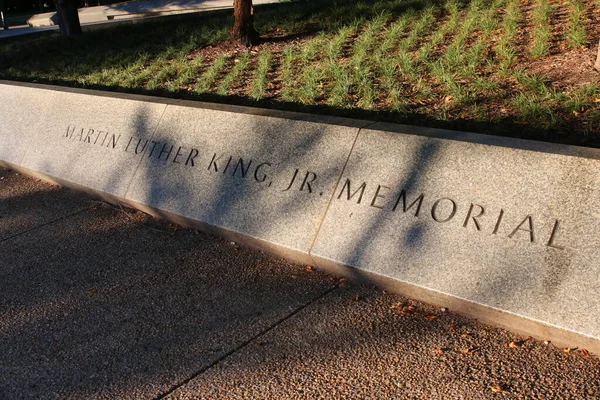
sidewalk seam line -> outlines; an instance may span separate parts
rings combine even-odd
[[[0,243],[4,243],[4,242],[20,236],[25,234],[47,226],[66,219],[76,215],[83,212],[91,210],[95,206],[90,206],[85,208],[68,215],[47,222],[18,233],[3,239],[0,239]]]
[[[163,393],[152,399],[155,400],[160,400],[164,399],[193,380],[231,356],[243,349],[256,340],[276,328],[289,319],[316,302],[325,297],[340,287],[339,285],[335,285],[316,297],[313,298],[276,322],[240,344],[227,352],[208,365],[202,368],[180,383],[175,385]]]

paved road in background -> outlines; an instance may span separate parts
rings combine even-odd
[[[551,398],[600,399],[600,361],[579,350],[566,350],[477,323],[445,311],[370,287],[355,285],[200,232],[182,229],[135,211],[113,207],[68,190],[0,168],[0,399],[155,399],[159,398],[204,399],[376,398],[473,399]]]
[[[147,1],[131,2],[104,6],[99,6],[80,8],[79,13],[81,25],[86,26],[102,25],[116,23],[126,20],[145,18],[152,18],[158,13],[178,13],[207,11],[217,9],[232,8],[233,4],[233,0],[151,0]],[[8,30],[0,30],[0,39],[15,36],[50,30],[58,30],[58,26],[49,26],[51,18],[57,13],[49,11],[48,13],[38,14],[33,16],[31,20],[35,20],[35,27],[24,25],[12,27]],[[273,3],[277,3],[281,0],[254,0],[252,4],[257,5]],[[108,17],[117,19],[108,19]],[[37,26],[41,24],[45,26]]]

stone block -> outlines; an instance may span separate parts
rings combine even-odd
[[[316,234],[358,131],[357,126],[341,126],[324,123],[172,105],[168,107],[153,140],[136,140],[127,151],[131,152],[138,144],[144,159],[127,195],[127,200],[180,216],[266,243],[281,250],[289,250],[291,257],[309,262],[306,256]]]
[[[39,130],[43,129],[43,122],[47,117],[55,95],[55,91],[44,90],[23,86],[0,83],[0,91],[3,99],[0,103],[0,160],[16,164],[21,162],[29,145],[29,141]]]
[[[600,307],[600,199],[600,164],[597,150],[400,126],[377,124],[360,133],[311,253],[317,264],[327,268],[356,267],[350,273],[359,276],[364,273],[386,278],[435,296],[465,300],[482,314],[482,310],[497,310],[589,337],[600,339],[600,320],[596,312]]]
[[[167,104],[109,96],[103,96],[72,90],[55,91],[46,117],[33,135],[29,136],[28,151],[20,165],[24,167],[58,179],[64,182],[70,182],[91,189],[112,195],[124,196],[142,157],[125,151],[126,146],[136,138],[151,139]]]

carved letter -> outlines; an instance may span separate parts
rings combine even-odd
[[[407,207],[406,196],[406,191],[403,189],[400,194],[392,210],[393,211],[395,211],[401,199],[403,203],[403,212],[405,213],[411,209],[417,203],[417,207],[415,212],[415,216],[418,216],[421,208],[422,203],[424,199],[424,194],[422,194],[414,201]]]
[[[499,215],[494,229],[492,233],[493,234],[497,234],[498,230],[502,220],[504,214],[504,210],[502,209],[501,208]]]
[[[136,145],[135,150],[135,154],[143,153],[148,143],[148,139],[147,141],[146,139],[143,146],[140,151],[139,147],[141,143],[141,139],[138,139],[138,143]],[[153,148],[154,150],[154,147]]]
[[[245,178],[249,170],[252,163],[252,160],[249,161],[247,167],[246,165],[246,169],[244,169],[244,162],[242,158],[239,158],[238,162],[232,174],[232,176],[235,176],[238,170],[238,167],[240,167],[241,173],[242,178]]]
[[[547,244],[548,247],[552,247],[557,249],[561,249],[561,250],[565,248],[564,246],[555,245],[554,242],[557,232],[558,232],[559,222],[560,221],[556,220],[555,221],[550,238]]]
[[[305,184],[308,189],[309,193],[312,193],[312,189],[311,184],[313,182],[317,179],[317,175],[315,173],[308,171],[307,172],[303,181],[300,188],[300,191],[303,191],[305,186]],[[310,175],[312,175],[312,179],[310,180],[308,180]]]
[[[223,173],[224,175],[227,171],[231,163],[233,157],[231,156],[230,156],[226,165],[223,171]]]
[[[162,148],[158,156],[159,161],[160,160],[162,156],[162,155],[166,153],[166,156],[165,161],[167,161],[170,156],[171,153],[173,148],[173,145],[171,145],[167,153],[165,150],[167,144],[165,143]]]
[[[179,158],[177,157],[181,156],[181,152],[182,148],[180,145],[175,155],[173,160],[172,161],[173,163],[177,163],[180,164],[181,162],[176,160]]]
[[[71,139],[75,129],[75,126],[72,127],[72,129],[70,129],[71,127],[71,125],[68,125],[65,136],[66,137],[70,139]]]
[[[158,142],[154,141],[151,141],[151,143],[153,143],[151,150],[149,154],[149,158],[151,158]]]
[[[104,144],[106,140],[106,139],[108,136],[109,132],[106,132],[106,133],[101,144],[101,146],[104,146]]]
[[[263,166],[267,166],[270,167],[271,165],[270,163],[266,162],[260,164],[255,168],[254,177],[257,182],[264,182],[267,178],[267,176],[264,172],[260,178],[259,177],[259,171]]]
[[[133,139],[133,135],[128,142],[128,143],[124,151],[127,152],[131,143]]]
[[[283,192],[290,190],[296,178],[299,171],[299,169],[296,169],[293,176],[291,181],[289,185]]]
[[[532,216],[528,215],[513,231],[512,233],[507,236],[511,238],[520,230],[531,233],[530,234],[530,240],[531,242],[535,242],[535,238],[533,224]],[[521,229],[521,228],[526,221],[529,225],[529,229]]]
[[[382,209],[385,207],[376,204],[378,198],[383,198],[387,197],[385,195],[381,195],[379,194],[381,189],[383,188],[389,190],[390,190],[390,188],[385,186],[379,185],[378,186],[374,196],[371,203],[371,207],[380,208],[378,209]]]
[[[85,128],[81,128],[80,132],[75,136],[75,139],[81,141],[83,139],[84,129]]]
[[[480,225],[477,219],[478,218],[482,216],[485,212],[484,208],[480,205],[475,204],[471,203],[468,213],[463,225],[466,228],[470,219],[472,218],[477,230],[480,231],[481,229]],[[480,210],[478,214],[472,216],[473,208],[478,206]]]
[[[97,136],[94,142],[94,144],[95,146],[99,138],[102,134],[103,133],[105,132],[103,131],[97,131]]]
[[[190,151],[190,152],[185,163],[186,167],[189,163],[193,167],[194,165],[194,159],[199,155],[199,151],[197,149],[193,148]]]
[[[107,142],[107,146],[108,148],[111,144],[112,142],[112,147],[113,149],[116,148],[118,142],[121,136],[120,134],[118,137],[113,134],[112,133],[111,140],[110,139],[108,143]]]
[[[433,219],[437,222],[444,223],[450,221],[455,215],[457,210],[457,206],[456,204],[452,199],[448,198],[441,198],[436,201],[432,207],[431,214]],[[451,202],[452,204],[452,210],[450,214],[447,218],[443,219],[439,219],[437,215],[436,214],[437,207],[442,200],[447,200]]]
[[[351,183],[349,179],[347,179],[338,196],[338,199],[340,199],[346,188],[347,192],[347,200],[351,200],[360,190],[360,194],[357,201],[357,204],[360,204],[362,200],[366,186],[366,182],[363,182],[361,186],[351,195],[350,192],[350,187]]]
[[[218,158],[216,153],[214,153],[214,154],[210,163],[209,162],[208,170],[210,170],[212,166],[213,167],[214,167],[215,172],[218,172],[218,167],[216,163],[223,155],[222,153]]]
[[[88,143],[92,143],[91,142],[90,136],[94,133],[94,129],[89,129],[88,132],[85,137],[83,141]]]

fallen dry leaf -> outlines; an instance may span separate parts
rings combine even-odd
[[[433,353],[438,354],[444,354],[445,352],[445,350],[441,348],[437,348],[433,350]]]
[[[582,355],[586,358],[591,358],[591,354],[589,353],[587,349],[583,348],[584,349],[580,349],[582,350],[580,351]]]
[[[428,314],[430,315],[425,315],[424,318],[428,320],[433,320],[437,318],[437,316],[433,315]]]
[[[510,342],[508,346],[510,348],[517,349],[515,348],[519,348],[522,346],[518,343],[514,342]]]
[[[472,354],[477,351],[477,348],[475,347],[469,347],[471,348],[467,348],[461,349],[461,353],[466,354]]]
[[[497,393],[503,392],[504,390],[501,386],[497,385],[496,386],[492,386],[490,387],[492,391],[492,392]]]

